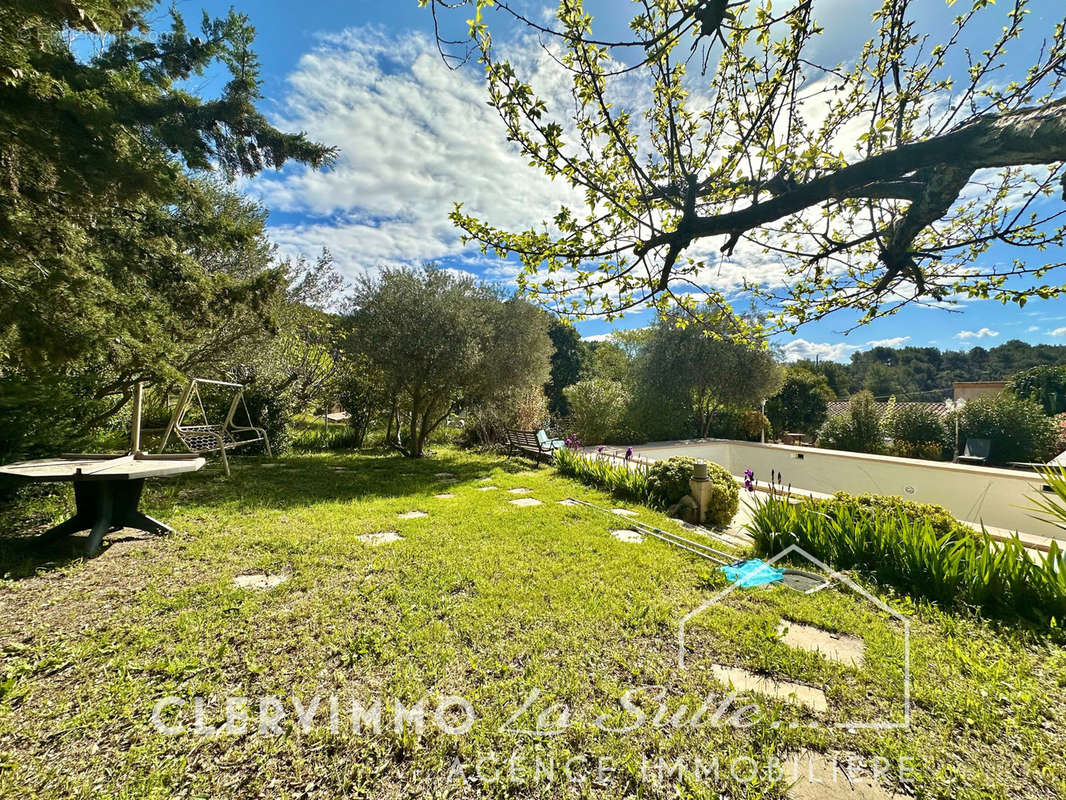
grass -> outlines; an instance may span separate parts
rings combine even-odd
[[[608,534],[625,520],[554,502],[573,495],[609,507],[609,496],[525,462],[443,449],[434,458],[413,462],[387,454],[283,457],[274,467],[239,458],[231,480],[215,471],[149,484],[146,510],[177,528],[166,538],[116,538],[99,558],[83,563],[64,548],[43,554],[24,537],[63,517],[71,498],[64,492],[24,499],[3,511],[0,560],[0,797],[331,797],[783,797],[789,779],[736,780],[726,765],[739,756],[759,763],[808,750],[914,760],[905,788],[926,798],[1050,798],[1066,794],[1066,652],[1057,639],[880,592],[912,622],[912,728],[852,733],[831,727],[834,722],[900,717],[902,705],[900,629],[892,619],[856,596],[831,590],[805,597],[784,588],[735,592],[689,624],[685,672],[676,668],[678,620],[726,586],[712,565],[650,538],[638,545],[619,542]],[[618,699],[632,686],[639,705],[654,716],[659,691],[670,713],[728,693],[706,673],[710,664],[737,666],[824,688],[831,710],[819,716],[782,701],[765,701],[760,719],[748,728],[675,728],[663,720],[626,732],[603,732],[592,722],[602,714],[618,728],[635,719],[618,711]],[[153,705],[163,697],[205,697],[204,724],[221,724],[227,694],[253,698],[277,696],[289,712],[280,734],[163,735],[151,724]],[[380,734],[350,730],[349,700],[381,701],[388,721],[398,704],[434,709],[449,694],[467,698],[477,716],[468,734],[449,736],[428,716],[422,732],[385,723]],[[774,631],[783,618],[864,637],[866,663],[846,667],[784,645]],[[316,695],[341,697],[341,728],[331,734],[323,707],[309,733],[293,722],[293,699]],[[266,591],[236,589],[232,578],[252,571],[286,575],[286,583]],[[560,735],[534,737],[507,730],[557,722],[566,706],[571,720]],[[717,776],[670,775],[666,764],[709,765],[716,757],[724,767]],[[357,535],[393,528],[404,538],[393,544],[370,548]],[[527,487],[543,506],[517,508],[506,489]],[[164,720],[193,725],[192,709],[170,710]],[[637,506],[642,521],[665,528],[675,523]],[[555,762],[554,782],[532,777],[538,759],[544,773]],[[399,512],[427,510],[427,518],[402,520]],[[598,783],[597,758],[608,768]],[[473,780],[479,760],[485,780]]]

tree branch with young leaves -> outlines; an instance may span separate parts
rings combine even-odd
[[[1066,38],[1063,19],[1029,31],[1029,0],[1000,4],[970,0],[947,29],[921,29],[914,0],[886,0],[872,18],[874,34],[837,63],[818,62],[823,31],[813,0],[794,0],[784,7],[762,0],[638,0],[628,39],[605,39],[580,0],[561,0],[550,25],[525,14],[514,0],[419,1],[433,7],[441,52],[453,66],[475,56],[485,72],[489,97],[515,144],[536,170],[573,186],[576,201],[524,230],[505,230],[457,205],[452,218],[470,243],[522,262],[522,288],[546,304],[570,314],[612,316],[639,306],[726,309],[739,298],[756,303],[773,326],[790,330],[845,308],[861,310],[861,323],[896,311],[908,304],[938,302],[961,295],[1023,304],[1031,297],[1056,297],[1065,287],[1045,278],[1064,263],[1055,253],[1066,235]],[[506,55],[517,39],[500,46],[492,34],[499,29],[535,39],[568,76],[573,103],[552,108]],[[444,11],[459,7],[470,15],[466,39],[443,34]],[[1005,261],[988,256],[995,243],[1016,247],[1018,256]],[[723,266],[744,279],[720,279]]]

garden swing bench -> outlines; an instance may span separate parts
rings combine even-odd
[[[190,452],[198,455],[219,451],[226,476],[231,475],[226,451],[262,441],[268,456],[273,457],[266,431],[261,427],[255,426],[244,398],[243,385],[234,383],[198,378],[194,378],[185,389],[169,422],[159,451],[164,451],[172,433],[181,441]],[[224,421],[220,424],[211,424],[198,389],[202,384],[236,389]],[[188,425],[183,423],[191,405],[194,397],[204,424]],[[239,425],[234,422],[238,409],[242,409],[247,425]]]

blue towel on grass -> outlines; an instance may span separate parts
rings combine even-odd
[[[731,582],[738,582],[742,588],[751,588],[781,581],[784,576],[784,571],[773,567],[758,559],[753,559],[744,562],[719,568]]]

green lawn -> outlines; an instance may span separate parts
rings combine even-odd
[[[737,591],[693,621],[686,634],[686,670],[677,668],[678,620],[728,584],[711,564],[649,537],[637,545],[610,537],[626,520],[556,503],[572,495],[609,507],[609,498],[524,462],[449,450],[415,463],[394,456],[337,455],[282,458],[274,466],[237,459],[232,480],[210,472],[149,484],[146,509],[178,530],[167,538],[115,538],[100,557],[84,563],[63,549],[41,554],[24,536],[64,517],[70,499],[62,493],[8,509],[3,516],[0,595],[0,795],[12,797],[659,797],[783,797],[793,778],[766,774],[772,761],[811,751],[891,760],[888,783],[899,783],[898,759],[906,758],[905,788],[918,796],[952,798],[1066,796],[1066,655],[1061,640],[944,611],[881,592],[880,597],[911,619],[911,728],[849,732],[834,723],[902,720],[902,626],[858,596],[834,588],[808,597],[784,588]],[[711,696],[710,718],[729,690],[710,675],[711,665],[734,666],[823,689],[830,707],[824,713],[761,697],[757,721],[747,726],[670,724],[682,704],[692,710]],[[782,643],[775,629],[784,618],[864,638],[864,665],[844,666]],[[250,732],[207,735],[194,731],[193,697],[204,697],[204,724],[221,725],[227,696],[251,698]],[[445,696],[465,697],[475,715],[469,731],[454,736],[442,730],[432,711]],[[369,708],[378,699],[383,707],[381,731],[352,732],[352,698]],[[257,731],[260,699],[275,696],[286,713],[279,734]],[[153,707],[169,695],[188,702],[162,712],[163,723],[186,726],[184,733],[165,736],[152,721]],[[237,588],[234,577],[259,572],[287,578],[271,589]],[[407,709],[423,699],[424,729],[393,724],[397,703]],[[305,733],[295,721],[293,696],[304,702],[323,698]],[[630,732],[636,717],[618,706],[625,691],[649,718]],[[507,489],[525,487],[543,505],[518,508]],[[396,530],[401,540],[371,547],[359,534]],[[675,522],[639,508],[643,521],[675,530]],[[329,697],[339,700],[337,732],[329,731]],[[454,707],[441,721],[458,726],[464,716]],[[669,773],[675,761],[703,776]],[[721,717],[756,701],[744,695]],[[429,512],[423,519],[400,519],[411,509]],[[514,732],[539,726],[548,736]],[[655,720],[660,696],[669,712]]]

